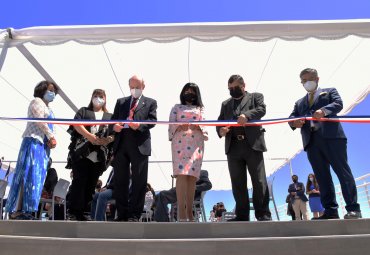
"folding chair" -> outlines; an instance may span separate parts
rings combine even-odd
[[[280,220],[280,219],[276,204],[274,197],[273,190],[273,183],[274,179],[272,179],[267,182],[269,193],[269,200],[272,201],[276,217],[279,222]],[[250,206],[250,210],[254,210],[253,203],[253,198],[251,197],[249,198]],[[249,192],[249,194],[253,194],[253,189],[250,189]]]
[[[152,212],[151,208],[154,202],[154,197],[150,199],[147,199],[147,197],[144,205],[143,212],[144,213],[142,213],[139,221],[143,222],[145,220],[147,222],[151,221],[153,213],[153,210]]]
[[[0,219],[3,219],[3,199],[5,195],[6,188],[8,184],[8,182],[4,180],[0,180]]]
[[[201,196],[199,200],[194,200],[193,205],[193,211],[195,215],[195,218],[196,222],[199,222],[201,216],[202,222],[207,222],[205,210],[204,203],[204,197],[206,193],[206,191],[202,191],[201,194]]]
[[[63,205],[64,207],[64,220],[66,220],[66,197],[70,183],[69,181],[60,178],[53,191],[52,198],[50,199],[41,198],[40,200],[41,206],[39,219],[41,219],[42,215],[44,211],[44,206],[47,202],[52,204],[52,220],[54,220],[54,208],[55,204]],[[56,196],[60,200],[56,201],[55,201]]]

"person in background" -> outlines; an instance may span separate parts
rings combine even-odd
[[[214,205],[211,211],[210,210],[210,214],[209,221],[212,222],[217,222],[217,219],[215,215],[217,209],[217,205]]]
[[[71,135],[71,143],[69,147],[70,151],[68,157],[67,167],[71,167],[73,172],[72,188],[69,195],[69,205],[68,220],[85,221],[90,219],[83,214],[92,199],[99,176],[107,169],[110,147],[109,145],[115,138],[109,134],[107,126],[101,125],[86,126],[80,125],[70,126],[68,131]],[[110,120],[112,115],[106,108],[106,95],[104,90],[100,89],[95,89],[92,94],[88,107],[82,107],[76,114],[74,119],[91,120]]]
[[[208,134],[206,130],[199,125],[191,124],[173,124],[169,126],[168,131],[172,149],[173,175],[176,179],[176,188],[178,216],[178,221],[194,221],[192,205],[193,204],[196,182],[199,178],[203,158],[204,148],[204,141],[208,141]],[[195,83],[187,83],[182,89],[180,96],[180,104],[177,104],[171,109],[169,122],[187,122],[204,120],[204,109],[199,88]]]
[[[50,158],[48,163],[47,172],[43,188],[41,197],[47,199],[51,199],[54,189],[58,181],[58,177],[57,172],[55,169],[56,168],[51,168],[52,162],[52,158]],[[48,212],[49,217],[50,216],[51,208],[51,203],[46,203],[45,206],[45,210],[49,211]],[[37,216],[39,216],[40,208],[39,211],[37,214]]]
[[[224,206],[223,202],[220,202],[216,204],[216,210],[215,217],[216,217],[218,222],[221,222],[222,220],[222,214],[227,211],[225,207]]]
[[[37,122],[27,122],[26,128],[23,134],[23,140],[20,149],[14,175],[5,209],[9,214],[9,219],[28,220],[35,218],[31,215],[37,212],[46,175],[50,154],[50,149],[55,148],[57,143],[55,137],[53,124]],[[34,88],[34,99],[30,102],[28,110],[28,118],[54,119],[54,115],[49,105],[55,98],[58,93],[59,88],[54,82],[48,81],[42,81]]]
[[[91,216],[92,220],[99,221],[105,221],[105,218],[106,210],[109,200],[111,200],[113,196],[114,185],[113,180],[114,173],[114,169],[112,169],[108,177],[106,185],[97,192],[94,194],[93,199],[91,205]]]
[[[291,201],[291,197],[290,193],[289,193],[286,198],[287,208],[287,215],[290,216],[291,216],[292,220],[295,220],[295,213],[293,209],[293,207]]]
[[[291,118],[305,116],[311,116],[317,120],[307,121],[303,119],[299,119],[289,122],[290,127],[294,130],[297,128],[301,129],[303,147],[317,179],[320,189],[321,201],[325,210],[324,214],[317,218],[318,220],[334,219],[338,219],[338,204],[336,200],[335,188],[330,171],[330,166],[338,177],[341,187],[342,192],[346,205],[347,214],[343,215],[345,219],[358,219],[362,217],[359,203],[357,201],[357,190],[355,181],[350,167],[347,161],[347,139],[340,122],[318,121],[323,117],[336,117],[343,107],[343,102],[338,92],[335,88],[318,88],[319,77],[317,70],[311,68],[307,68],[301,71],[300,76],[301,83],[307,92],[304,96],[295,103],[294,108],[289,117]]]
[[[97,193],[101,191],[102,187],[102,182],[99,178],[95,187],[95,193]]]
[[[295,220],[301,220],[301,216],[300,218],[299,216],[302,212],[303,220],[308,220],[307,206],[307,202],[308,200],[305,194],[305,188],[303,183],[299,182],[298,181],[298,176],[293,174],[292,179],[293,183],[289,185],[288,192],[290,193],[291,197],[290,197],[293,208],[295,215]]]
[[[177,202],[176,187],[169,190],[164,190],[158,193],[155,198],[154,220],[158,222],[169,222],[168,211],[168,205],[173,204]],[[196,183],[194,200],[200,200],[202,191],[207,191],[212,188],[212,184],[208,177],[208,170],[200,170],[200,176]]]
[[[318,218],[323,215],[324,211],[324,209],[321,203],[319,186],[316,179],[314,174],[312,173],[311,172],[308,176],[306,187],[306,192],[309,196],[309,203],[310,209],[313,214],[313,218]]]

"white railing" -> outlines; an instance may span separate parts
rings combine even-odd
[[[364,175],[355,179],[357,190],[357,195],[358,203],[359,203],[361,207],[362,215],[364,218],[370,218],[370,173],[365,175]],[[340,184],[339,184],[335,186],[336,192],[339,208],[339,213],[343,215],[346,213],[345,204],[345,202],[341,191]]]

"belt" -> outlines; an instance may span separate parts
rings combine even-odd
[[[242,140],[245,140],[246,138],[246,136],[244,135],[236,135],[238,136],[234,136],[233,135],[232,140],[240,140],[238,141]]]
[[[310,130],[312,133],[318,131],[318,128],[316,127],[310,127]]]

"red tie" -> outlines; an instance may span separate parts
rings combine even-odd
[[[133,98],[132,102],[131,102],[129,115],[128,119],[131,120],[133,120],[134,112],[136,108],[136,103],[138,99],[137,98]]]
[[[132,103],[131,101],[130,111],[134,109],[137,101],[137,98],[133,98]]]

